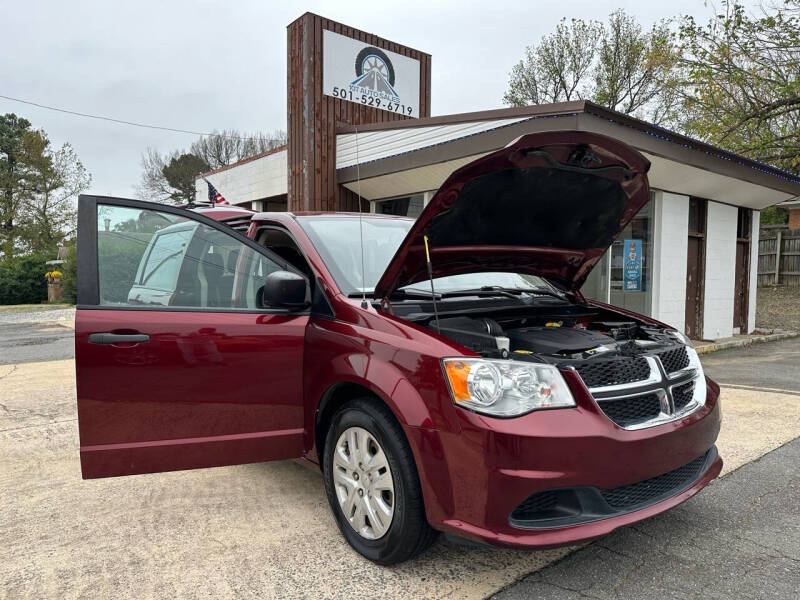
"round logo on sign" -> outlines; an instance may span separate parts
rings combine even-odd
[[[377,47],[365,47],[358,54],[355,61],[355,68],[356,78],[351,84],[397,96],[394,86],[395,82],[395,74],[393,65],[387,55]]]

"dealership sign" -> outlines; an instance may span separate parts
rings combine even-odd
[[[420,61],[329,31],[323,30],[323,93],[330,96],[387,111],[419,118],[420,74]]]

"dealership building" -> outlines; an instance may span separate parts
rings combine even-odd
[[[755,329],[756,287],[760,209],[783,202],[793,203],[800,195],[800,177],[585,101],[581,101],[438,116],[430,116],[431,56],[307,12],[288,27],[287,145],[203,175],[232,203],[257,211],[357,210],[361,196],[363,211],[417,217],[449,175],[458,168],[527,134],[572,129],[603,134],[624,141],[650,159],[651,200],[637,215],[593,271],[582,289],[584,295],[660,319],[697,339],[720,339]],[[207,197],[206,183],[197,179],[198,200]],[[631,269],[629,247],[636,261]]]

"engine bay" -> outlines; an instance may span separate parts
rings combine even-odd
[[[427,327],[485,357],[542,362],[567,366],[603,358],[644,356],[683,346],[681,338],[673,331],[648,325],[636,320],[619,320],[619,315],[599,309],[574,304],[567,307],[572,310],[537,311],[533,314],[493,316],[447,316],[427,321]]]

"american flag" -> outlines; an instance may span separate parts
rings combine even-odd
[[[211,182],[204,178],[204,180],[207,184],[208,188],[208,196],[209,202],[213,205],[231,205],[214,186]]]

